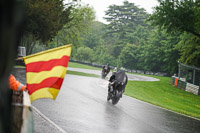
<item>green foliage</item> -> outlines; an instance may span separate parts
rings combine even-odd
[[[200,23],[199,18],[200,12],[199,14],[200,8],[199,10],[200,5],[200,1],[198,0],[158,0],[159,4],[159,6],[156,6],[154,12],[150,17],[149,20],[152,21],[152,25],[158,26],[162,29],[166,29],[168,33],[181,32],[183,33],[185,31],[194,35],[200,38],[200,29],[199,25]]]
[[[77,60],[85,62],[86,61],[92,62],[93,61],[92,56],[93,58],[93,50],[88,47],[79,47],[77,50],[77,51],[74,58]]]
[[[95,52],[94,55],[94,61],[96,61],[96,63],[101,64],[105,64],[109,63],[111,65],[115,66],[117,63],[114,57],[109,54],[110,53],[106,51],[109,50],[105,47],[107,46],[101,45],[97,47],[96,47],[94,51]]]
[[[176,0],[177,1],[171,0],[159,0],[159,6],[155,7],[155,10],[148,20],[153,23],[152,24],[152,25],[157,26],[162,29],[166,30],[169,33],[175,34],[179,33],[182,34],[181,37],[176,37],[181,39],[181,40],[175,43],[172,42],[173,46],[177,45],[176,48],[180,53],[181,57],[180,56],[180,61],[187,64],[199,66],[200,59],[199,54],[199,46],[200,40],[199,42],[200,34],[200,5],[200,1],[198,0],[180,0],[182,1]],[[176,52],[175,51],[173,47],[169,47],[169,50],[165,50],[168,52],[165,54],[173,53],[173,51]],[[175,65],[175,63],[171,63],[170,59],[175,59],[171,55],[169,60],[168,58],[168,62],[169,61],[171,65]],[[176,53],[175,52],[176,58],[177,57],[178,57]],[[170,64],[166,64],[164,65],[168,65]]]
[[[179,89],[175,87],[170,84],[170,79],[172,79],[168,77],[164,77],[152,76],[161,80],[159,81],[150,82],[144,81],[129,81],[126,88],[125,94],[132,97],[136,98],[149,103],[166,108],[170,110],[184,114],[198,118],[200,118],[200,109],[199,111],[200,105],[200,97],[196,95],[190,93]]]
[[[197,37],[191,34],[184,33],[181,37],[181,40],[175,48],[179,50],[181,55],[180,62],[182,62],[186,64],[193,65],[200,67],[200,47],[199,42],[200,44],[200,38]]]
[[[176,71],[177,66],[176,62],[179,56],[177,50],[174,50],[174,46],[178,41],[179,35],[170,36],[163,31],[163,32],[157,29],[148,28],[149,24],[144,21],[149,16],[144,10],[137,7],[134,3],[124,2],[124,5],[120,6],[114,5],[110,6],[106,14],[108,17],[105,18],[110,22],[107,26],[97,22],[94,22],[91,28],[91,32],[89,34],[82,36],[85,38],[80,42],[85,46],[87,46],[93,49],[95,54],[93,56],[94,62],[101,64],[104,64],[108,63],[114,66],[122,66],[131,69],[137,69],[156,72],[159,71],[173,73]]]
[[[173,36],[166,34],[166,32],[165,31],[155,30],[153,31],[152,32],[150,36],[149,34],[148,44],[147,44],[141,47],[144,48],[141,50],[142,56],[139,57],[140,60],[144,60],[143,66],[144,64],[144,70],[152,71],[154,72],[158,71],[171,73],[172,74],[175,70],[176,72],[177,65],[177,61],[179,57],[178,51],[174,49],[174,46],[178,43],[179,39],[179,35],[178,34],[176,35],[174,34]]]
[[[80,43],[81,39],[81,35],[88,33],[93,20],[95,19],[94,11],[93,8],[92,8],[88,6],[82,6],[78,5],[77,7],[72,9],[72,11],[70,15],[70,18],[72,18],[72,21],[71,21],[65,25],[61,31],[59,31],[59,32],[56,37],[55,37],[53,41],[55,46],[58,46],[68,44],[73,44],[73,46],[77,48]]]
[[[55,37],[58,31],[62,29],[62,28],[65,24],[70,22],[72,19],[70,16],[73,5],[68,4],[64,5],[64,0],[47,0],[49,1],[43,0],[26,0],[24,5],[25,9],[25,20],[23,26],[22,25],[23,36],[21,40],[21,45],[26,47],[27,52],[27,56],[28,55],[33,53],[45,49],[40,49],[40,46],[36,47],[36,45],[45,45]]]
[[[37,40],[42,40],[42,42],[46,42],[52,39],[63,26],[63,25],[67,23],[71,20],[69,16],[70,15],[70,11],[72,7],[70,6],[67,8],[66,9],[63,3],[63,0],[47,0],[49,1],[43,0],[26,0],[25,3],[25,21],[23,27],[23,31],[25,35],[29,35],[30,34]]]
[[[51,48],[67,44],[73,44],[71,59],[101,64],[108,64],[115,66],[122,66],[131,69],[137,69],[156,72],[165,72],[169,74],[172,74],[177,71],[177,61],[179,60],[184,63],[192,65],[199,66],[200,58],[199,38],[200,28],[200,2],[193,0],[183,0],[179,1],[169,0],[159,0],[160,5],[155,8],[154,12],[150,17],[144,9],[138,7],[133,3],[127,1],[123,1],[123,5],[111,5],[106,12],[106,16],[105,18],[109,24],[104,24],[100,22],[94,21],[95,15],[94,9],[87,5],[83,6],[77,4],[73,6],[68,3],[67,7],[63,5],[63,0],[54,1],[54,0],[45,1],[35,0],[26,0],[26,20],[24,26],[24,36],[21,43],[27,48],[27,55],[44,49],[39,44],[43,46],[52,39],[52,41],[48,44],[48,48]],[[159,29],[148,26],[152,23],[153,26],[158,26],[161,28]],[[145,21],[149,16],[148,21]]]
[[[109,28],[112,29],[112,32],[118,32],[123,30],[125,31],[132,30],[131,28],[137,28],[134,26],[138,25],[142,25],[145,26],[146,24],[144,22],[147,17],[147,13],[142,8],[138,8],[134,3],[129,3],[128,1],[124,1],[123,5],[122,6],[114,5],[109,6],[109,8],[106,12],[106,15],[109,16],[104,18],[111,24],[109,24]],[[130,29],[125,29],[125,27],[129,27]]]
[[[108,63],[113,66],[116,66],[116,61],[114,57],[106,53],[102,54],[101,53],[101,57],[99,61],[100,64],[107,64]]]
[[[114,66],[122,66],[127,68],[132,69],[156,72],[163,72],[173,75],[177,70],[177,61],[179,60],[182,62],[199,66],[200,62],[199,57],[199,37],[196,36],[196,33],[199,33],[200,23],[200,17],[198,17],[200,14],[199,2],[190,0],[191,1],[185,0],[180,1],[168,0],[159,0],[160,5],[155,8],[154,13],[146,22],[146,20],[149,16],[145,11],[145,10],[138,7],[133,3],[126,1],[121,5],[111,5],[106,12],[106,16],[105,19],[110,23],[106,25],[99,22],[92,22],[91,29],[88,34],[80,33],[79,42],[82,46],[81,47],[85,46],[91,48],[94,52],[91,62],[100,64],[104,64],[108,63]],[[192,33],[185,36],[181,35],[184,31]],[[151,22],[153,25],[157,25],[161,28],[150,27]],[[73,56],[75,55],[77,50],[75,48]],[[59,44],[61,39],[60,38],[58,42]]]
[[[131,44],[127,44],[122,50],[119,57],[120,65],[120,66],[124,66],[125,68],[134,69],[138,69],[137,65],[138,61],[137,57],[138,55],[137,56],[138,47],[135,45]]]
[[[109,38],[113,38],[114,36],[115,40],[117,40],[116,44],[124,44],[131,43],[138,44],[138,39],[141,35],[138,34],[138,32],[140,32],[140,34],[146,33],[138,31],[138,26],[142,26],[143,28],[148,25],[145,23],[145,19],[149,16],[148,15],[143,8],[139,8],[133,3],[129,3],[128,1],[124,1],[123,5],[122,6],[114,5],[109,6],[109,8],[106,12],[107,17],[104,18],[109,22],[108,26],[107,37]]]
[[[102,23],[97,21],[93,21],[91,27],[90,26],[91,30],[88,34],[82,35],[82,37],[83,39],[79,42],[85,46],[92,48],[94,48],[102,44],[103,44],[103,36],[105,33],[105,24]]]

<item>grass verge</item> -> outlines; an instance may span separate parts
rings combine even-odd
[[[25,66],[19,65],[15,65],[16,68],[25,68]]]
[[[72,74],[74,75],[85,76],[98,78],[101,76],[95,74],[91,74],[80,72],[75,71],[67,70],[67,74]]]
[[[127,95],[141,100],[170,110],[187,115],[198,118],[200,118],[200,96],[195,95],[185,91],[179,89],[171,85],[170,83],[171,77],[167,77],[151,76],[160,79],[160,81],[156,81],[152,82],[148,81],[128,81],[125,94]]]
[[[101,70],[101,68],[99,68],[87,65],[77,63],[73,62],[69,62],[68,65],[68,67],[79,68],[88,69],[97,70]]]

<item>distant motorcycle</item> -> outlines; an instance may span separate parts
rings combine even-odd
[[[105,78],[109,72],[108,68],[104,68],[101,73],[101,78],[104,79],[105,79]]]
[[[107,101],[112,100],[112,104],[114,105],[118,103],[118,102],[122,96],[122,92],[123,94],[122,90],[121,85],[123,83],[119,82],[116,81],[112,83],[109,83],[108,87],[109,89],[107,99]]]

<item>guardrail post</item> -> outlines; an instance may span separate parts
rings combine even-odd
[[[23,116],[22,118],[23,110],[23,92],[17,91],[13,91],[12,102],[12,124],[11,128],[12,126],[11,131],[13,133],[20,133],[21,131],[21,129],[23,121]]]
[[[198,95],[200,95],[200,84],[199,86]]]
[[[195,78],[196,70],[194,68],[193,73],[193,84],[195,84]]]
[[[179,66],[178,77],[180,80],[181,72],[181,65],[179,61],[178,60]]]

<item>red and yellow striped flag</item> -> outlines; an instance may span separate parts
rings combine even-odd
[[[55,100],[58,93],[60,89],[67,70],[67,67],[70,56],[71,55],[72,45],[70,44],[45,51],[31,55],[24,57],[23,56],[26,66],[26,73],[27,89],[28,89],[31,101],[32,102],[37,99],[44,98],[50,98]]]

